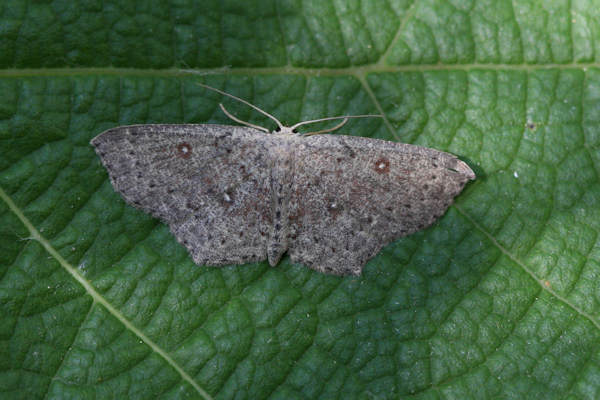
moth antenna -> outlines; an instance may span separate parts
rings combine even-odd
[[[348,118],[344,118],[342,122],[335,126],[331,128],[313,132],[311,132],[303,134],[303,136],[308,136],[326,133],[336,130],[340,128],[344,125],[345,125],[348,120]]]
[[[220,90],[204,84],[196,82],[199,85],[205,88],[216,92],[225,96],[227,96],[245,104],[259,112],[275,121],[278,126],[280,130],[284,130],[285,126],[276,118],[270,114],[256,106],[243,99]],[[235,118],[232,118],[231,114],[227,113],[228,117],[233,119],[234,121],[242,123],[249,126],[258,127],[255,125],[250,125]],[[259,129],[269,132],[268,129],[262,127]]]
[[[311,132],[303,135],[312,135],[330,132],[337,129],[341,128],[345,124],[349,118],[359,118],[376,117],[383,118],[383,115],[375,114],[369,114],[367,115],[351,115],[343,116],[329,117],[306,121],[300,122],[294,125],[289,128],[293,131],[300,126],[312,123],[340,119],[344,119],[343,122],[330,129],[322,130],[323,131]]]
[[[224,107],[222,103],[218,103],[221,109],[228,117],[236,122],[262,131],[268,133],[270,133],[268,129],[239,119],[227,111],[225,107]]]

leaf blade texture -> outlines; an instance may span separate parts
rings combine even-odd
[[[329,398],[337,396],[347,398],[596,398],[599,392],[598,343],[600,305],[597,301],[600,137],[597,2],[422,1],[359,2],[279,1],[231,2],[210,1],[201,7],[171,3],[5,2],[0,8],[0,253],[0,391],[5,398]],[[162,223],[125,204],[114,191],[88,140],[110,127],[138,123],[230,123],[217,108],[224,99],[194,84],[201,80],[251,101],[287,123],[333,115],[383,113],[385,121],[350,121],[342,133],[422,145],[461,156],[478,176],[435,226],[386,246],[365,268],[360,278],[324,276],[283,260],[275,270],[264,263],[216,270],[198,268]],[[246,108],[227,102],[227,108],[241,118],[268,127],[269,122]]]

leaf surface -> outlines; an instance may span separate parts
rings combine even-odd
[[[592,399],[600,397],[600,74],[599,1],[425,1],[209,0],[198,3],[175,1],[90,2],[9,0],[0,5],[0,366],[0,392],[3,398],[250,398],[254,399],[353,398],[508,398]],[[384,120],[351,120],[341,133],[413,143],[451,152],[468,162],[478,175],[435,226],[389,245],[367,265],[361,277],[328,277],[284,260],[274,269],[265,263],[219,268],[197,267],[164,225],[124,203],[113,189],[88,140],[109,127],[138,123],[232,123],[218,110],[219,101],[241,119],[271,127],[263,116],[197,86],[203,82],[244,98],[287,123],[333,115],[383,113]]]

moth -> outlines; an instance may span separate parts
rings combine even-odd
[[[288,127],[271,115],[242,99],[200,83],[204,87],[242,102],[272,119],[279,127],[274,131],[242,121],[232,115],[220,104],[221,109],[232,119],[244,126],[208,124],[157,125],[135,125],[112,128],[96,136],[91,142],[108,173],[112,185],[128,204],[141,209],[166,223],[178,241],[185,246],[196,264],[214,266],[250,263],[267,259],[274,267],[286,252],[293,263],[300,263],[323,273],[341,275],[360,275],[363,265],[391,241],[428,227],[444,213],[469,180],[475,179],[475,174],[468,165],[451,154],[419,146],[361,137],[323,134],[343,126],[350,118],[366,116],[342,116],[302,122]],[[332,129],[306,134],[297,133],[297,128],[304,124],[335,119],[343,120]]]

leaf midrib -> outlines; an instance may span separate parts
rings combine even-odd
[[[102,305],[109,313],[123,324],[125,328],[138,337],[156,353],[178,372],[183,379],[187,382],[206,400],[212,400],[212,397],[164,350],[153,341],[134,325],[108,301],[80,274],[78,270],[65,260],[49,242],[32,224],[17,205],[12,200],[0,186],[0,198],[6,203],[8,207],[17,217],[30,233],[30,239],[37,241],[75,280],[81,284],[87,293],[92,297],[93,301]]]
[[[454,206],[460,214],[464,216],[473,226],[487,237],[490,242],[512,261],[518,265],[545,291],[580,315],[587,319],[600,331],[600,322],[596,320],[593,316],[579,308],[565,297],[559,294],[551,288],[551,286],[546,285],[543,280],[536,276],[534,272],[523,262],[509,251],[496,240],[496,238],[479,224],[467,213],[457,203],[452,206]]]
[[[184,69],[175,67],[163,69],[155,69],[104,67],[58,68],[21,68],[0,69],[0,78],[47,76],[93,76],[97,75],[170,77],[220,75],[247,75],[288,74],[310,76],[365,76],[370,73],[426,72],[431,71],[469,71],[473,70],[492,71],[523,71],[527,72],[553,69],[554,70],[585,70],[591,68],[600,68],[600,62],[584,63],[570,62],[572,63],[526,64],[528,63],[512,64],[470,63],[466,64],[439,64],[402,65],[396,66],[381,64],[371,64],[339,68],[317,68],[288,66],[272,67],[231,67]]]

